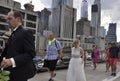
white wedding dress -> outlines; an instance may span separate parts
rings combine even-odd
[[[84,70],[84,63],[82,63],[82,57],[81,59],[80,49],[83,49],[81,47],[75,48],[74,46],[71,50],[71,60],[70,60],[67,74],[66,81],[86,81],[86,78]]]

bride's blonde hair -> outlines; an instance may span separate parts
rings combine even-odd
[[[74,46],[79,45],[80,45],[80,40],[79,39],[75,39],[73,43]]]

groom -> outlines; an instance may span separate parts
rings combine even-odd
[[[5,69],[6,70],[10,71],[10,80],[8,81],[27,81],[27,80],[35,75],[35,70],[33,60],[32,60],[36,54],[35,51],[34,41],[34,37],[32,33],[28,30],[24,29],[24,27],[22,27],[22,16],[20,12],[15,11],[11,11],[8,13],[7,20],[7,21],[9,25],[13,30],[13,31],[10,37],[7,42],[4,50],[0,57],[0,59],[1,67]],[[5,58],[4,60],[2,59]]]

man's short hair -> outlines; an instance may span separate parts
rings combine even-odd
[[[18,11],[14,11],[14,16],[15,18],[19,17],[22,23],[22,18],[23,18],[22,14]]]

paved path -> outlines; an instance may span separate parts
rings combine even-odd
[[[110,72],[105,72],[105,65],[103,62],[102,64],[98,64],[98,66],[96,70],[94,71],[92,70],[92,66],[89,64],[86,65],[85,70],[87,81],[120,81],[120,71],[119,73],[120,69],[120,63],[118,63],[118,68],[117,72],[118,72],[117,76],[115,77],[110,76],[111,72],[109,71]],[[39,73],[33,78],[28,81],[48,81],[49,77],[49,74],[46,72],[42,73]],[[63,70],[58,70],[56,71],[57,75],[56,76],[55,81],[66,81],[66,79],[67,69],[61,69]]]

